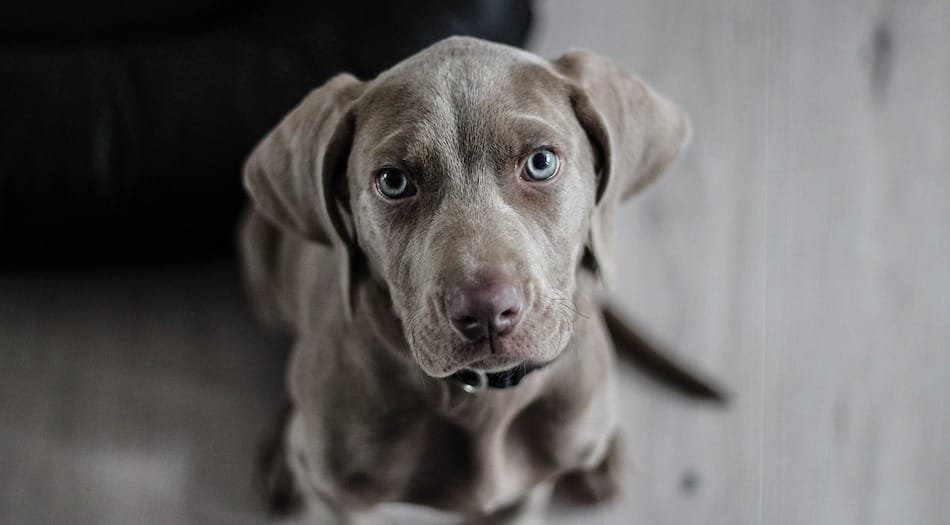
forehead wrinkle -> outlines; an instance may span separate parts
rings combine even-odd
[[[505,125],[519,136],[520,139],[525,142],[536,142],[563,141],[563,131],[560,127],[553,125],[550,120],[533,114],[523,113],[511,115]],[[525,144],[531,146],[537,146],[542,144]]]
[[[385,158],[400,157],[404,155],[404,145],[407,141],[406,137],[411,134],[411,130],[407,131],[407,127],[397,127],[388,132],[380,138],[374,141],[375,143],[370,152],[374,158],[387,157]]]
[[[379,138],[372,135],[366,136],[366,141],[372,144],[368,151],[375,162],[388,162],[405,164],[407,168],[425,169],[426,173],[416,173],[420,176],[429,176],[431,171],[439,171],[438,158],[452,147],[451,132],[454,127],[454,115],[445,109],[448,105],[443,97],[434,96],[417,105],[405,105],[394,112],[391,107],[377,117],[377,123],[396,120],[404,123],[394,127],[390,125]]]
[[[456,157],[467,174],[467,180],[477,179],[484,169],[486,162],[506,156],[511,146],[504,140],[506,120],[504,116],[508,109],[508,102],[504,96],[498,96],[492,82],[482,82],[469,92],[457,98],[456,112],[455,143]]]
[[[422,171],[418,175],[426,179],[441,178],[458,170],[458,166],[454,159],[458,159],[458,152],[453,135],[457,133],[458,119],[452,101],[440,92],[427,101],[425,114],[414,124],[414,134],[405,144],[405,160],[416,165]]]

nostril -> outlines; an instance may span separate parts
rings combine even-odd
[[[499,336],[505,336],[512,332],[514,328],[519,322],[521,314],[520,304],[519,306],[506,309],[496,316],[493,327]]]
[[[454,319],[455,323],[462,329],[473,329],[478,327],[481,323],[477,318],[470,316],[462,316]]]
[[[516,318],[520,315],[520,308],[510,308],[502,312],[499,316],[499,320],[508,321],[512,320]]]
[[[451,323],[460,334],[468,340],[473,342],[480,340],[486,336],[486,323],[474,312],[469,308],[459,308],[457,307],[450,310],[449,315]]]

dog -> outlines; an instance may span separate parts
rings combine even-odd
[[[613,62],[587,51],[574,51],[550,61],[515,48],[466,37],[453,37],[435,44],[366,82],[342,73],[311,93],[250,153],[242,178],[253,203],[244,220],[240,238],[246,283],[259,316],[293,335],[287,379],[291,405],[267,473],[271,500],[291,507],[302,501],[320,523],[363,523],[386,501],[419,504],[457,514],[472,523],[524,523],[539,519],[553,488],[602,501],[619,490],[622,452],[618,431],[614,350],[596,294],[611,279],[611,222],[620,203],[652,183],[677,158],[690,136],[689,119],[679,107]]]

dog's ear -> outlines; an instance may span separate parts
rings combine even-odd
[[[619,203],[638,192],[663,173],[689,141],[691,129],[688,117],[679,107],[614,62],[587,51],[573,51],[554,61],[555,68],[567,78],[575,114],[595,149],[598,177],[595,212],[592,218],[588,242],[589,258],[602,278],[608,281],[611,273],[609,268],[610,254],[606,252],[609,239],[614,211]]]
[[[354,129],[353,103],[363,91],[363,83],[350,74],[340,74],[310,93],[258,144],[245,163],[243,176],[244,184],[256,207],[263,215],[284,228],[312,240],[332,247],[340,258],[340,268],[345,306],[348,313],[352,307],[352,285],[355,244],[352,238],[352,222],[347,212],[348,204],[344,195],[346,167]]]

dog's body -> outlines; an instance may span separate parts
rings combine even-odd
[[[249,257],[268,253],[255,244],[262,239],[279,242],[280,260],[287,264],[272,279],[259,283],[279,292],[271,297],[296,298],[276,308],[295,326],[307,326],[307,332],[299,332],[289,368],[289,390],[295,411],[288,429],[290,465],[303,491],[312,490],[331,508],[356,513],[387,501],[403,501],[474,515],[487,515],[520,504],[536,486],[569,472],[596,471],[606,459],[616,425],[612,352],[599,316],[580,319],[563,356],[541,371],[526,376],[519,387],[468,394],[455,382],[427,377],[414,362],[391,351],[373,326],[392,313],[382,312],[387,299],[368,286],[361,289],[354,317],[347,322],[340,294],[327,292],[336,286],[335,258],[328,249],[280,231],[254,215],[246,224]],[[575,300],[579,312],[596,312],[592,281],[580,287]],[[603,464],[605,475],[613,475],[612,467]],[[341,329],[352,325],[364,330]],[[252,268],[265,261],[251,261]]]
[[[572,484],[596,497],[608,496],[617,483],[619,454],[612,349],[595,297],[598,279],[605,272],[612,207],[657,176],[674,159],[688,134],[688,125],[680,110],[610,63],[587,53],[570,54],[552,63],[514,49],[463,37],[442,41],[366,84],[342,75],[310,95],[253,153],[244,178],[257,207],[247,215],[242,235],[245,270],[256,307],[264,317],[289,329],[296,339],[288,374],[292,411],[276,468],[289,467],[296,488],[327,522],[351,523],[383,501],[421,503],[493,523],[528,517],[554,483]],[[489,374],[538,367],[514,387],[467,392],[457,373]],[[554,162],[556,170],[548,179],[533,178],[534,172]]]

